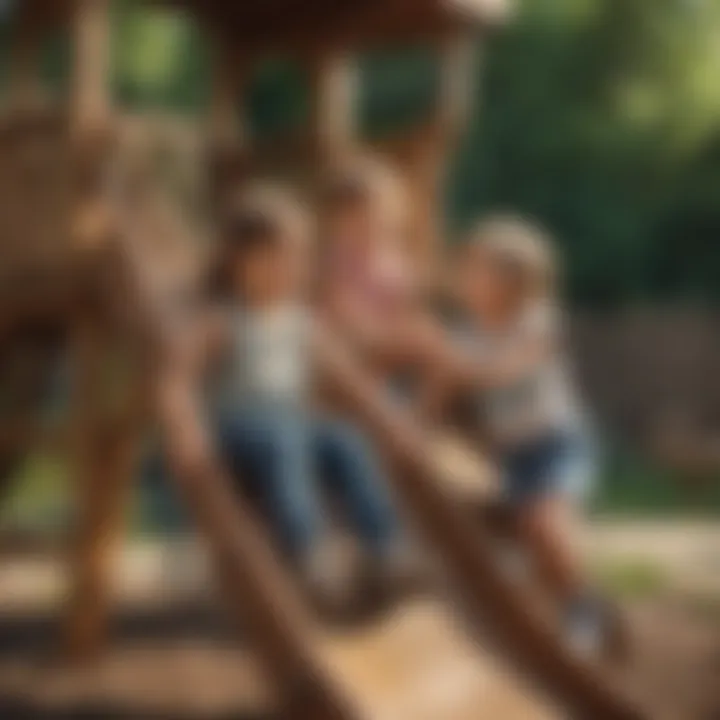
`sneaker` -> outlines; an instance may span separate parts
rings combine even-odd
[[[592,600],[583,599],[572,603],[568,608],[564,620],[564,627],[566,640],[571,650],[579,656],[587,659],[599,657],[603,653],[605,637],[605,620],[604,613],[599,603]]]

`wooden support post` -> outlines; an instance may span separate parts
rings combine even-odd
[[[108,237],[109,212],[105,196],[104,177],[107,146],[111,132],[110,59],[111,53],[110,0],[78,0],[75,5],[73,41],[75,50],[72,83],[70,134],[73,145],[75,166],[75,208],[72,220],[73,226],[71,231],[76,250],[97,250]]]
[[[420,145],[415,156],[405,167],[411,211],[411,236],[413,244],[413,256],[423,287],[434,288],[437,280],[437,275],[441,272],[440,251],[441,247],[443,206],[442,187],[447,164],[445,155],[434,145],[436,140],[432,139],[429,144]]]
[[[116,436],[102,421],[103,365],[106,360],[107,334],[100,332],[96,317],[86,315],[78,319],[73,338],[76,357],[76,375],[73,456],[77,478],[78,514],[76,543],[71,561],[71,592],[65,639],[68,652],[76,660],[89,659],[102,646],[108,601],[108,581],[111,541],[116,536],[122,515],[122,488],[127,482],[127,438]],[[74,201],[71,229],[74,247],[86,260],[95,258],[109,236],[109,214],[105,197],[104,175],[110,115],[110,0],[77,0],[74,7],[72,38],[75,52],[70,117],[75,166]],[[91,273],[95,263],[86,262],[87,273]],[[88,289],[92,288],[94,278],[87,278]]]
[[[476,67],[479,62],[479,52],[478,39],[470,35],[463,35],[445,42],[441,49],[441,78],[440,95],[438,105],[438,124],[442,135],[448,143],[456,139],[465,126],[472,109],[472,104],[475,99],[475,87]]]
[[[221,207],[228,194],[244,174],[241,162],[241,154],[248,144],[249,136],[246,120],[242,115],[242,90],[248,68],[231,53],[226,40],[215,38],[216,50],[213,57],[212,75],[213,83],[208,122],[208,129],[211,158],[211,170],[213,190],[213,199],[217,208]]]
[[[441,48],[441,74],[440,89],[435,116],[428,133],[420,138],[420,143],[409,172],[413,204],[416,212],[414,233],[418,246],[418,258],[420,267],[426,269],[428,282],[433,286],[437,280],[435,276],[442,263],[440,256],[442,229],[442,189],[448,166],[448,160],[465,126],[470,113],[474,96],[474,72],[477,61],[477,40],[470,34],[445,40]]]
[[[66,648],[71,659],[78,662],[89,661],[101,651],[105,640],[110,603],[112,561],[123,526],[130,482],[134,470],[137,441],[134,429],[105,414],[101,401],[106,382],[103,371],[108,357],[102,336],[89,326],[77,340],[74,438],[77,505],[76,531],[71,551],[71,586],[70,604],[65,631]]]
[[[75,136],[92,136],[97,132],[105,132],[110,119],[111,105],[110,93],[111,51],[110,0],[77,0],[75,6],[74,25],[72,39],[74,43],[74,58],[72,88],[72,130]]]
[[[312,57],[309,64],[311,87],[310,140],[316,154],[321,163],[331,162],[351,150],[356,140],[356,102],[358,79],[356,65],[353,58],[346,53],[335,50]]]

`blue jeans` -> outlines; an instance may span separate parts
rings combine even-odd
[[[323,537],[326,529],[326,518],[320,481],[341,500],[353,529],[368,551],[381,555],[394,542],[399,524],[381,465],[373,449],[354,426],[336,418],[326,418],[308,414],[297,409],[284,407],[247,407],[226,413],[219,419],[217,436],[220,451],[233,474],[259,496],[286,549],[293,554],[303,554]]]
[[[504,495],[510,504],[520,506],[551,495],[563,495],[581,504],[590,492],[596,469],[596,459],[592,441],[583,432],[561,431],[547,434],[507,450],[501,454],[500,462]]]

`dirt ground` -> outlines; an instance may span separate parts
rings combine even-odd
[[[633,653],[625,670],[619,670],[626,681],[655,707],[662,708],[668,718],[679,720],[720,720],[720,522],[684,522],[680,523],[627,521],[614,523],[600,523],[591,529],[587,539],[588,550],[609,590],[621,599],[633,637]]]
[[[665,718],[679,720],[720,720],[720,624],[697,613],[682,598],[667,596],[662,598],[631,602],[628,611],[635,637],[634,654],[626,668],[626,680],[638,690],[638,694],[654,707],[662,709]]]
[[[57,603],[63,592],[62,574],[48,563],[4,560],[0,567],[0,718],[55,720],[82,718],[104,720],[253,720],[270,716],[273,696],[250,656],[230,632],[211,594],[195,592],[207,582],[201,560],[191,551],[158,552],[157,548],[136,548],[123,555],[116,588],[122,609],[113,628],[113,649],[102,662],[82,670],[71,670],[57,662]],[[614,578],[614,591],[622,598],[632,637],[632,653],[626,664],[614,671],[622,681],[668,720],[720,720],[720,597],[711,578],[696,565],[700,557],[714,564],[714,530],[679,528],[668,534],[666,528],[631,528],[624,526],[597,528],[591,541],[597,562]],[[535,715],[519,712],[502,720],[531,720]],[[177,588],[177,577],[182,577],[184,587]]]

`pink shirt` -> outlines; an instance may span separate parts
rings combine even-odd
[[[345,252],[336,252],[329,265],[333,278],[333,283],[340,283],[344,292],[348,293],[352,299],[362,304],[363,309],[372,317],[382,321],[402,312],[409,304],[413,295],[413,286],[410,269],[402,256],[396,252],[385,252],[381,255],[370,256]]]

